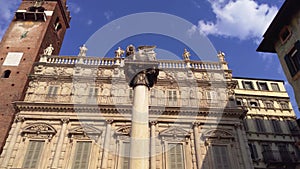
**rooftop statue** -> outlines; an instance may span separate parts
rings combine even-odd
[[[190,59],[191,54],[190,53],[185,47],[184,51],[183,55],[182,55],[185,61],[189,61]]]
[[[51,56],[54,50],[54,48],[51,43],[45,50],[44,48],[44,55]]]
[[[122,47],[118,47],[118,48],[115,52],[115,58],[120,58],[124,55],[125,51],[120,48]]]
[[[86,54],[88,50],[88,49],[84,43],[82,47],[81,45],[80,49],[79,47],[80,51],[78,55],[79,56],[86,56]]]

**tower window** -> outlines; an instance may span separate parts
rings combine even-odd
[[[54,26],[55,31],[59,32],[58,31],[62,28],[62,25],[58,22],[60,21],[58,17],[57,16]]]
[[[282,44],[286,42],[289,38],[291,36],[291,32],[287,26],[283,28],[280,33],[280,39]]]
[[[5,70],[2,76],[2,78],[9,78],[11,73],[11,71],[9,70]]]

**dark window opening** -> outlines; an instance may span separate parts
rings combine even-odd
[[[244,89],[247,89],[250,90],[248,89],[253,90],[254,88],[252,82],[248,81],[244,81],[243,83],[244,87]]]
[[[267,91],[268,89],[267,83],[263,82],[258,82],[258,85],[260,90],[264,90]]]
[[[300,71],[300,41],[298,40],[294,45],[294,47],[289,54],[287,54],[284,58],[290,73],[293,78],[298,72],[299,71]]]
[[[271,83],[272,90],[275,91],[280,91],[278,84],[274,83]]]
[[[6,70],[6,72],[5,70],[2,76],[2,78],[9,78],[11,73],[11,71],[10,70]]]
[[[262,119],[255,119],[256,127],[257,131],[260,132],[266,132],[265,123],[264,125],[264,120]]]
[[[241,106],[242,106],[242,100],[236,100],[236,105]]]
[[[57,16],[54,26],[55,31],[57,31],[57,32],[62,29],[62,25],[59,23],[60,21],[58,17]]]
[[[253,107],[258,107],[258,103],[255,101],[250,101],[250,106]]]
[[[281,30],[280,34],[280,38],[282,43],[285,43],[291,35],[291,31],[287,28],[289,27],[285,27]]]

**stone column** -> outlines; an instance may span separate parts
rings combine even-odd
[[[17,138],[20,133],[19,132],[22,124],[25,120],[24,117],[20,116],[17,116],[15,119],[16,126],[14,131],[10,139],[10,142],[7,149],[5,150],[7,151],[4,150],[5,153],[2,154],[4,154],[4,158],[2,162],[0,160],[1,164],[1,168],[2,167],[6,168],[8,164],[10,158],[12,154],[12,151],[16,148],[14,147],[17,141]],[[9,139],[10,138],[6,139],[9,140]]]
[[[54,168],[58,168],[60,156],[62,151],[62,147],[64,142],[65,134],[69,120],[68,118],[63,118],[65,119],[61,119],[62,125],[61,131],[57,142],[57,146],[56,147],[53,161],[52,166],[51,168],[56,169]]]
[[[159,73],[158,67],[159,63],[155,61],[155,57],[153,57],[154,51],[155,46],[143,46],[139,47],[139,52],[135,53],[135,49],[132,45],[127,48],[124,70],[125,70],[126,79],[129,83],[129,86],[133,88],[134,94],[132,112],[132,120],[130,153],[130,169],[149,169],[149,154],[150,156],[149,147],[150,140],[149,135],[149,117],[148,113],[149,105],[149,91],[151,87],[153,87],[157,80],[157,77]]]
[[[201,155],[200,140],[199,128],[198,128],[200,123],[198,122],[194,122],[193,130],[194,134],[195,152],[196,156],[197,163],[196,161],[197,167],[197,169],[201,169],[202,168],[200,163],[201,161]]]
[[[101,169],[106,169],[107,167],[108,157],[110,148],[111,132],[111,128],[113,120],[106,120],[107,125],[106,128],[105,139],[103,149],[102,161],[101,165]]]
[[[247,150],[248,145],[245,143],[249,142],[247,140],[245,131],[242,130],[243,126],[242,124],[235,124],[235,127],[237,131],[238,136],[238,140],[240,144],[240,148],[241,150],[242,156],[244,167],[245,169],[252,168],[253,168],[253,164],[251,158],[249,158],[250,156],[250,152],[251,151]]]
[[[157,121],[150,121],[151,128],[150,126],[151,132],[151,158],[150,156],[151,160],[150,159],[151,163],[149,164],[151,164],[150,168],[152,169],[156,169],[156,133],[155,133]]]

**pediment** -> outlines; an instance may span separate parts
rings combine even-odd
[[[166,137],[183,137],[190,136],[190,133],[187,131],[181,128],[177,127],[171,127],[167,129],[162,131],[161,133],[160,131],[160,135]]]
[[[92,126],[86,125],[87,126],[82,126],[76,127],[70,130],[69,131],[69,135],[101,135],[102,133],[102,131]]]
[[[131,125],[127,125],[129,126],[123,126],[117,129],[116,132],[117,135],[125,135],[129,136],[131,131]]]
[[[31,124],[27,126],[22,130],[22,134],[35,134],[39,135],[46,134],[52,134],[52,135],[56,134],[57,131],[56,131],[54,127],[46,123],[33,123],[35,124]]]
[[[203,134],[205,138],[234,138],[234,137],[231,132],[224,130],[218,129],[216,130],[209,130],[207,131]]]

